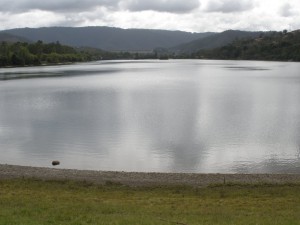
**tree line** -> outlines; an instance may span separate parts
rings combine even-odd
[[[2,42],[0,45],[0,66],[19,66],[32,65],[53,64],[71,62],[78,62],[85,61],[89,60],[89,55],[85,53],[76,51],[77,50],[69,46],[61,45],[59,42],[46,44],[41,41],[34,43],[20,43],[22,42],[12,43]]]
[[[43,43],[42,41],[38,41],[35,43],[20,43],[22,42],[12,43],[4,42],[0,43],[0,67],[15,66],[30,66],[43,65],[78,62],[92,61],[97,60],[120,59],[138,59],[153,58],[153,54],[143,54],[124,52],[109,52],[97,49],[91,48],[74,48],[69,46],[63,45],[58,42],[52,43]]]

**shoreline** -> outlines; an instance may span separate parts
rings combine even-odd
[[[82,181],[102,185],[109,183],[124,185],[132,187],[168,186],[172,185],[175,186],[179,186],[206,187],[211,185],[234,184],[283,184],[300,184],[300,174],[214,174],[192,173],[180,173],[132,172],[110,171],[79,170],[71,169],[64,169],[48,168],[0,164],[0,180],[17,179],[36,179],[48,181],[52,180],[63,181]]]

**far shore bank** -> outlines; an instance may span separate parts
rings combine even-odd
[[[83,181],[99,184],[115,183],[134,187],[135,186],[154,186],[177,185],[184,185],[196,187],[206,187],[210,185],[227,184],[233,183],[238,184],[300,184],[300,174],[212,174],[190,173],[161,173],[129,172],[101,171],[65,169],[46,168],[0,164],[0,180],[11,179],[29,179],[52,180],[60,180]]]

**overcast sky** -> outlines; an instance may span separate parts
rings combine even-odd
[[[0,0],[0,20],[1,30],[13,28],[26,27],[69,26],[108,26],[126,28],[141,28],[158,29],[179,30],[195,32],[200,32],[211,31],[218,32],[230,29],[251,30],[281,30],[286,29],[291,30],[300,29],[300,0],[44,0]]]

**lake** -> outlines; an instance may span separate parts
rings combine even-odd
[[[162,172],[233,173],[300,173],[300,63],[285,62],[236,61],[191,60],[143,60],[139,61],[105,61],[68,65],[19,68],[0,68],[0,78],[9,80],[0,80],[0,163],[32,166],[51,167],[52,160],[59,160],[62,164],[57,168],[65,168],[122,171]],[[13,77],[35,77],[30,79],[7,79]]]

